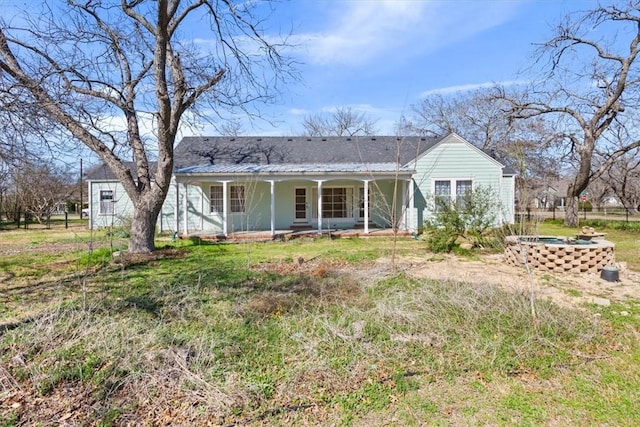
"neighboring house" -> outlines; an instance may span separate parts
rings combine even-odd
[[[530,184],[531,203],[528,204],[529,207],[537,209],[552,209],[554,208],[563,210],[565,207],[565,202],[569,184],[569,180],[565,179],[553,179],[549,181],[532,181]]]
[[[186,137],[176,146],[173,182],[158,219],[158,229],[187,235],[195,233],[227,236],[242,231],[268,231],[274,236],[280,230],[310,229],[320,231],[329,229],[362,228],[366,234],[372,228],[390,228],[395,226],[404,231],[417,232],[432,213],[434,196],[452,201],[463,192],[480,186],[491,187],[496,195],[496,225],[514,222],[514,174],[489,155],[454,133],[443,138],[401,137]],[[123,188],[106,167],[101,166],[88,174],[90,217],[89,228],[116,225],[132,215],[132,205]]]

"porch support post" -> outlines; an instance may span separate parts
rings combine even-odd
[[[200,188],[200,230],[203,231],[204,229],[204,224],[205,200],[205,196],[204,192],[203,183],[200,183],[199,190]]]
[[[364,180],[364,233],[367,234],[369,233],[369,194],[368,196],[369,188],[369,180]]]
[[[228,205],[228,181],[223,181],[223,205],[222,222],[223,234],[226,238],[228,235],[228,210],[229,206]]]
[[[275,237],[275,181],[271,179],[270,184],[270,200],[271,216],[270,220],[271,230],[271,238]]]
[[[407,181],[403,179],[402,184],[402,208],[401,212],[402,216],[402,222],[401,226],[403,230],[408,231],[408,215],[409,211],[408,206],[407,185]]]
[[[184,210],[183,223],[183,231],[185,238],[188,234],[188,189],[186,181],[183,185],[184,189],[184,197],[183,202],[184,200],[183,206]]]
[[[92,195],[93,189],[92,181],[90,180],[89,180],[87,185],[88,191],[88,207],[89,211],[88,222],[88,227],[90,230],[94,229],[94,216],[93,199]],[[80,212],[82,216],[82,211],[83,207],[81,199],[80,208]]]
[[[409,190],[408,194],[409,200],[409,208],[408,206],[409,215],[408,217],[409,221],[407,229],[414,232],[417,231],[417,224],[414,224],[414,218],[417,218],[414,211],[415,207],[414,206],[414,183],[413,178],[409,178]]]
[[[317,183],[318,183],[317,192],[317,205],[318,213],[317,211],[318,225],[318,234],[322,234],[322,182],[324,181],[318,180]]]
[[[179,190],[180,186],[176,177],[175,184],[175,198],[176,196],[174,209],[175,221],[175,229],[174,229],[176,233],[178,232],[180,227],[179,224],[179,215],[180,211],[179,202]]]

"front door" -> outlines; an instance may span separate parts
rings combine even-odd
[[[299,223],[308,223],[308,219],[307,206],[308,208],[307,199],[307,195],[306,188],[295,188],[295,199],[294,203],[295,207],[294,218],[294,222]]]

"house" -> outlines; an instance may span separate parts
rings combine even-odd
[[[436,197],[453,200],[463,192],[480,186],[491,187],[496,195],[496,225],[514,222],[514,188],[515,174],[495,159],[456,134],[440,138],[382,136],[352,137],[186,137],[176,146],[173,182],[158,219],[158,230],[186,235],[197,233],[227,236],[244,231],[263,231],[275,236],[279,230],[311,229],[316,230],[361,228],[366,234],[373,228],[395,228],[408,232],[417,232],[433,212],[432,200]],[[106,167],[101,166],[88,174],[90,210],[89,228],[116,225],[131,216],[132,206],[123,188]]]

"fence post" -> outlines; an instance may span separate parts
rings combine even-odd
[[[64,216],[65,229],[68,229],[68,212],[65,211]]]
[[[28,229],[28,212],[25,211],[24,216],[24,228],[25,230]]]

